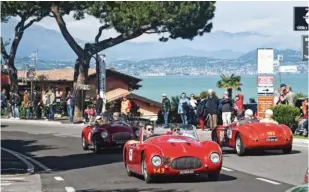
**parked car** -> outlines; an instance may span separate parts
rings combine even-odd
[[[146,139],[143,137],[145,130],[141,128],[139,142],[134,144],[127,142],[125,145],[123,152],[123,158],[125,167],[128,175],[132,177],[132,172],[143,176],[146,183],[154,181],[155,177],[186,175],[207,174],[210,181],[218,181],[222,165],[222,152],[219,145],[212,141],[200,141],[196,132],[196,127],[193,125],[186,125],[178,124],[177,126],[180,135],[175,135],[168,129],[164,128],[164,125],[155,125],[154,130],[154,134]]]
[[[218,143],[222,147],[229,147],[235,149],[237,154],[240,156],[244,155],[245,152],[250,149],[275,150],[282,150],[286,154],[291,153],[292,149],[293,135],[290,129],[286,125],[280,124],[280,125],[268,123],[248,123],[243,125],[237,126],[235,122],[230,125],[226,126],[219,126],[212,131],[212,140]]]
[[[135,126],[132,126],[124,121],[110,122],[103,124],[97,124],[98,120],[97,118],[92,122],[83,128],[81,136],[82,144],[82,148],[85,150],[92,150],[96,153],[101,153],[103,148],[117,147],[122,146],[129,140],[139,138],[139,127]]]

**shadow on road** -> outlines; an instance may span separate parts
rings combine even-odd
[[[119,148],[103,150],[102,154],[95,154],[91,151],[81,151],[72,155],[72,151],[70,151],[70,148],[59,148],[57,145],[56,147],[49,145],[38,145],[36,140],[23,140],[3,139],[0,144],[4,147],[23,154],[36,160],[54,171],[62,171],[71,170],[90,167],[97,166],[119,162],[122,162],[122,149]],[[54,136],[46,135],[40,135],[40,140],[55,138]],[[77,144],[69,140],[68,140],[73,146]],[[60,138],[64,140],[68,138]],[[39,150],[39,151],[40,156],[37,155]],[[80,145],[79,140],[77,145]],[[50,151],[44,151],[46,150],[52,150]]]
[[[9,125],[5,125],[1,124],[1,128],[9,127]]]
[[[146,188],[142,189],[138,188],[130,188],[128,189],[115,189],[99,190],[94,189],[80,190],[75,191],[78,192],[189,192],[189,190],[185,190],[171,189],[154,188]]]
[[[272,156],[285,155],[289,155],[298,154],[302,152],[298,150],[292,150],[290,154],[284,154],[282,150],[264,150],[266,151],[262,150],[249,150],[244,154],[244,158],[246,156]],[[228,150],[223,152],[225,158],[226,153],[227,154],[235,154],[236,156],[236,152],[231,150]]]
[[[155,183],[162,184],[181,183],[196,183],[207,182],[205,183],[216,182],[229,181],[236,180],[237,178],[232,176],[223,174],[221,173],[218,181],[209,181],[207,175],[191,176],[179,176],[169,177],[169,176],[158,178],[155,179]],[[134,174],[134,177],[143,181],[143,176]]]
[[[20,140],[6,139],[2,139],[1,141],[1,145],[2,147],[10,149],[14,151],[21,152],[26,155],[32,152],[44,150],[48,150],[55,149],[57,148],[50,146],[40,145],[34,144],[38,141],[32,140]]]

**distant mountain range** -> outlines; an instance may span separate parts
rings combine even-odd
[[[296,50],[287,49],[299,47],[299,42],[285,43],[280,39],[252,32],[231,33],[223,31],[214,31],[201,37],[196,37],[193,41],[177,39],[178,40],[170,40],[165,43],[159,42],[140,43],[126,42],[103,51],[108,57],[108,61],[127,60],[135,61],[140,60],[154,59],[170,57],[178,57],[186,55],[200,57],[204,57],[216,59],[229,59],[252,60],[256,59],[256,54],[254,50],[260,47],[271,47],[279,49],[286,49],[283,51],[285,59],[297,60],[298,55],[300,55],[300,52]],[[29,57],[37,48],[39,51],[39,60],[68,61],[74,61],[76,56],[64,39],[61,33],[53,30],[47,29],[38,25],[33,25],[26,30],[17,52],[17,58],[24,57]],[[6,40],[13,38],[13,32],[17,22],[16,20],[12,19],[7,23],[1,23],[1,29],[2,37]],[[83,46],[85,41],[75,38],[78,43]]]

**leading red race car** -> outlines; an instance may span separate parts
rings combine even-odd
[[[249,149],[277,150],[282,150],[286,154],[290,153],[292,150],[293,135],[292,132],[288,126],[282,124],[262,123],[249,123],[242,125],[238,126],[234,123],[228,126],[219,126],[212,131],[212,140],[218,143],[222,147],[228,147],[236,149],[236,153],[241,156]]]
[[[139,127],[130,125],[129,123],[123,121],[111,122],[106,123],[108,124],[99,125],[94,121],[90,122],[87,126],[83,128],[81,136],[82,142],[82,147],[85,151],[86,150],[92,149],[95,153],[100,153],[102,152],[102,148],[106,148],[122,146],[129,140],[134,139],[139,137]]]
[[[218,181],[222,165],[222,152],[219,145],[212,141],[199,141],[195,126],[191,125],[178,125],[175,130],[178,131],[178,136],[164,128],[164,125],[156,125],[154,129],[154,133],[152,136],[145,139],[143,136],[147,129],[152,129],[151,127],[141,128],[140,134],[141,134],[139,143],[135,144],[130,144],[127,142],[124,148],[123,157],[124,162],[128,175],[131,176],[133,172],[140,175],[143,175],[146,183],[152,182],[155,176],[160,176],[187,175],[208,174],[208,179],[212,181]]]

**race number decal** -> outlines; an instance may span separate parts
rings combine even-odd
[[[231,129],[227,129],[227,135],[230,140],[232,137],[232,130]]]
[[[88,141],[91,141],[91,132],[89,132],[88,135]]]
[[[164,168],[160,168],[156,169],[154,168],[153,170],[155,174],[164,174]]]
[[[219,138],[220,141],[223,141],[224,139],[224,131],[220,131]]]
[[[132,161],[133,157],[133,151],[132,147],[129,151],[129,161]]]
[[[275,132],[267,132],[267,135],[270,136],[275,136]]]

